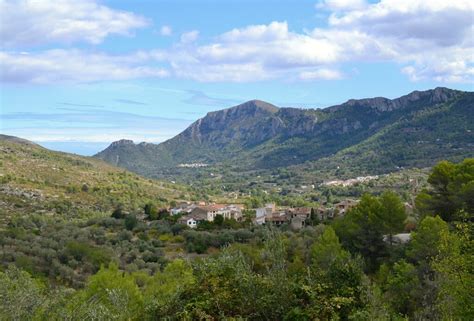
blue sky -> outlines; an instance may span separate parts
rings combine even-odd
[[[224,108],[257,98],[277,105],[318,108],[340,103],[349,99],[379,96],[394,98],[415,90],[422,90],[441,86],[472,91],[474,77],[473,30],[473,3],[466,0],[385,0],[380,2],[363,0],[279,1],[221,0],[207,1],[104,1],[94,0],[20,1],[0,0],[0,77],[1,133],[18,136],[35,141],[49,148],[90,155],[106,147],[110,142],[123,138],[139,141],[160,142],[173,136],[210,111]]]

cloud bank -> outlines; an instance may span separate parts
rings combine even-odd
[[[57,49],[23,53],[17,49],[26,44],[86,42],[94,44],[99,43],[110,34],[130,35],[132,30],[145,27],[149,23],[145,18],[129,12],[118,11],[92,1],[72,1],[60,0],[52,5],[37,1],[24,1],[14,2],[5,0],[0,3],[2,11],[8,19],[2,19],[1,34],[6,47],[14,50],[1,52],[1,81],[7,82],[53,83],[58,82],[86,82],[108,80],[121,80],[141,78],[169,77],[189,79],[201,82],[252,82],[272,79],[294,81],[335,80],[347,77],[346,65],[356,63],[388,62],[397,64],[402,72],[412,81],[433,80],[440,82],[472,82],[474,78],[474,28],[472,16],[474,2],[466,0],[383,0],[377,3],[369,3],[364,0],[328,0],[317,2],[315,9],[328,15],[326,27],[298,32],[291,29],[287,22],[281,21],[235,28],[216,36],[209,41],[201,40],[198,30],[183,33],[172,47],[130,53],[122,56],[116,56],[101,52],[73,49]],[[171,29],[161,29],[163,35],[171,35]]]
[[[0,38],[4,47],[28,47],[50,43],[71,43],[79,41],[95,44],[102,42],[104,38],[112,34],[131,35],[133,29],[146,27],[150,23],[146,18],[129,12],[115,10],[91,0],[56,0],[52,1],[30,0],[0,0],[0,7],[1,16],[0,23]]]

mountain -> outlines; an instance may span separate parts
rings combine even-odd
[[[328,170],[335,168],[341,163],[355,173],[362,172],[386,172],[402,166],[421,167],[430,166],[442,158],[459,158],[473,155],[474,145],[474,93],[441,88],[431,90],[416,91],[396,99],[389,99],[381,97],[348,101],[343,104],[322,109],[280,108],[260,100],[253,100],[234,107],[209,113],[203,118],[198,120],[177,136],[160,144],[141,143],[136,145],[131,141],[117,141],[95,156],[108,162],[151,177],[179,175],[182,171],[178,169],[179,164],[202,163],[213,165],[227,165],[241,171],[272,169],[291,166]]]
[[[0,135],[0,231],[3,222],[11,221],[11,217],[18,217],[35,214],[53,218],[59,215],[63,219],[74,219],[99,215],[102,211],[108,214],[120,204],[125,210],[141,209],[145,203],[152,202],[158,206],[165,206],[170,201],[186,195],[190,197],[188,189],[179,185],[146,179],[138,175],[113,166],[95,158],[51,151],[32,142],[12,136]]]

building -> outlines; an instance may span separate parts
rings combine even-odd
[[[336,204],[335,205],[335,209],[338,213],[338,214],[342,216],[346,214],[348,210],[357,205],[359,202],[358,200],[354,200],[349,199],[345,200]]]
[[[265,224],[271,224],[276,226],[280,226],[284,224],[289,222],[288,216],[284,214],[284,211],[282,214],[276,213],[270,217],[267,217],[265,221]]]
[[[295,208],[290,208],[285,211],[285,215],[286,215],[289,221],[292,228],[295,229],[299,229],[305,226],[310,220],[311,212],[311,208],[303,207],[299,207]]]
[[[314,211],[320,221],[323,221],[327,219],[331,216],[330,213],[330,211],[324,207],[321,206],[317,208],[314,208]]]
[[[405,244],[411,241],[411,233],[400,233],[398,234],[392,235],[391,240],[389,235],[384,235],[383,238],[384,242],[394,244]]]
[[[296,208],[290,208],[285,211],[286,215],[290,217],[288,218],[292,218],[299,217],[305,220],[310,218],[311,212],[311,208],[303,207],[298,207]]]
[[[185,202],[179,204],[175,207],[170,209],[170,213],[172,216],[175,215],[186,213],[190,213],[197,205],[193,203]]]
[[[178,221],[181,224],[185,224],[192,228],[196,227],[199,222],[206,221],[212,222],[217,215],[221,215],[225,219],[234,219],[238,221],[242,220],[243,215],[242,214],[243,206],[231,204],[232,205],[214,204],[209,205],[196,205],[188,207],[189,213],[180,218]],[[184,210],[179,213],[185,212]]]
[[[267,217],[271,217],[272,215],[276,210],[275,204],[271,203],[267,203],[266,205],[265,203],[265,207],[256,209],[256,214],[255,223],[259,225],[265,224],[266,220]]]
[[[292,229],[297,230],[301,229],[302,228],[307,224],[308,220],[300,216],[294,216],[296,217],[292,217],[289,222]]]
[[[306,225],[306,224],[310,218],[311,212],[311,208],[302,207],[294,208],[290,208],[282,210],[276,210],[275,204],[271,203],[265,205],[265,207],[259,208],[256,209],[256,216],[254,222],[259,225],[268,224],[278,226],[289,223],[293,228],[298,229]]]
[[[206,220],[207,217],[201,213],[197,213],[191,214],[193,213],[186,215],[185,215],[178,219],[177,223],[186,225],[191,228],[196,228],[199,223]]]

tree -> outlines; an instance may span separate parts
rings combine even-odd
[[[336,261],[348,258],[349,257],[349,253],[345,251],[342,247],[336,234],[332,227],[329,226],[325,228],[323,233],[315,243],[311,250],[311,255],[313,263],[324,270],[328,270]]]
[[[303,287],[309,297],[310,302],[306,310],[308,314],[308,319],[345,319],[355,307],[359,305],[359,301],[360,297],[358,292],[361,287],[362,276],[361,259],[353,259],[348,252],[343,249],[335,232],[332,227],[327,227],[311,248],[312,267],[308,276],[308,284]]]
[[[416,199],[417,207],[423,215],[439,215],[444,220],[448,222],[455,220],[463,219],[461,213],[467,214],[466,216],[472,220],[474,209],[474,158],[469,158],[458,164],[454,164],[447,161],[443,161],[437,164],[433,169],[428,179],[431,188],[423,192]]]
[[[448,225],[438,216],[434,217],[425,217],[421,222],[416,232],[412,232],[412,240],[410,243],[410,247],[408,251],[408,256],[413,260],[426,268],[433,259],[440,253],[442,236],[449,233]]]
[[[175,224],[171,226],[171,231],[175,236],[179,234],[181,234],[179,233],[187,228],[187,225],[185,224]]]
[[[112,217],[116,219],[120,219],[124,218],[124,215],[123,210],[121,206],[117,207],[112,213],[111,217]]]
[[[443,319],[448,320],[474,320],[474,294],[472,290],[474,287],[474,225],[471,223],[458,223],[455,228],[455,233],[442,233],[440,241],[439,248],[441,254],[435,257],[431,265],[437,275],[436,279],[440,281],[437,302],[438,309]]]
[[[41,283],[32,278],[29,273],[20,270],[12,265],[4,272],[0,272],[0,319],[5,320],[26,320],[30,319],[34,316],[46,299],[42,296],[43,287]]]
[[[170,217],[170,213],[165,209],[161,209],[159,210],[157,215],[159,220],[162,220]]]
[[[360,253],[366,261],[367,270],[375,273],[381,260],[386,254],[386,245],[383,240],[383,236],[384,226],[382,218],[382,214],[384,210],[381,202],[378,198],[368,194],[364,194],[361,199],[358,205],[353,208],[342,218],[335,221],[334,227],[344,246],[354,253]]]
[[[77,293],[70,301],[70,313],[74,313],[78,319],[110,319],[123,320],[140,319],[140,315],[143,310],[143,298],[133,276],[125,272],[119,270],[116,264],[111,264],[107,267],[102,267],[97,274],[91,276],[85,288]]]
[[[136,226],[138,224],[138,220],[134,214],[130,214],[125,217],[125,219],[124,224],[127,230],[133,230]]]
[[[151,203],[147,203],[144,207],[144,211],[147,216],[148,216],[149,220],[156,220],[159,218],[158,211],[157,207]]]
[[[386,296],[395,311],[403,315],[412,315],[416,308],[417,302],[414,296],[416,296],[416,291],[420,289],[420,284],[416,268],[413,264],[409,263],[404,260],[400,260],[394,264],[392,271],[388,274],[385,287],[386,289]]]
[[[167,265],[163,271],[164,272],[158,272],[150,278],[146,278],[144,289],[145,306],[146,310],[150,311],[154,318],[163,318],[167,316],[172,315],[184,306],[184,302],[180,302],[180,296],[186,289],[194,284],[195,280],[191,266],[181,259],[176,259]]]
[[[224,217],[221,215],[216,215],[214,218],[213,223],[218,226],[222,226],[224,222]]]
[[[314,208],[311,208],[310,219],[312,225],[314,226],[319,224],[320,222],[319,218]]]
[[[383,228],[383,232],[389,234],[390,245],[392,242],[392,236],[396,233],[402,231],[404,227],[404,223],[407,217],[404,206],[401,200],[398,195],[391,191],[387,191],[382,194],[380,198],[381,206],[380,218]]]

